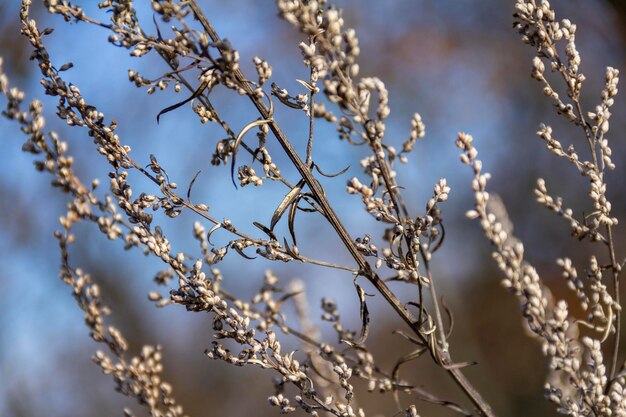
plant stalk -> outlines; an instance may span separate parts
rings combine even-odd
[[[342,241],[358,265],[362,275],[366,277],[411,329],[419,335],[417,320],[375,272],[356,247],[351,237],[333,210],[321,187],[314,177],[311,171],[300,158],[296,151],[278,125],[271,117],[269,110],[261,98],[255,96],[246,78],[239,68],[233,71],[235,77],[263,118],[270,121],[268,126],[289,158],[305,181],[318,202],[327,219]],[[441,352],[441,363],[444,368],[475,405],[482,415],[489,417],[496,417],[490,406],[472,385],[459,368],[451,368],[446,366],[452,364],[449,352]],[[212,41],[219,45],[221,39],[197,4],[195,0],[190,0],[188,4]]]

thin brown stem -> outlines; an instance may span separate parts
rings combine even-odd
[[[264,102],[252,91],[246,78],[239,68],[233,71],[234,76],[264,119],[268,120],[270,129],[287,155],[298,171],[317,200],[327,219],[359,266],[360,274],[368,279],[402,319],[415,333],[419,334],[416,324],[416,319],[412,314],[380,278],[358,250],[353,240],[335,213],[318,181],[313,176],[309,168],[301,159],[277,123],[272,117]],[[465,376],[459,368],[446,368],[446,370],[484,416],[495,416],[490,406],[482,397]],[[190,0],[188,4],[212,41],[219,45],[221,43],[221,39],[205,16],[195,0]],[[441,359],[443,365],[450,365],[450,359],[445,352]]]
[[[610,254],[613,276],[614,298],[617,305],[620,305],[620,294],[619,277],[621,270],[621,265],[617,262],[614,249],[614,244],[611,225],[607,225],[607,231],[609,254]],[[616,371],[619,353],[619,349],[621,330],[621,311],[617,311],[616,314],[614,342],[613,340],[611,355],[611,364],[609,378],[611,380],[613,379]]]
[[[314,133],[314,111],[315,97],[316,89],[310,91],[309,100],[309,134],[307,143],[306,154],[306,165],[311,167],[312,163],[312,153]],[[313,69],[311,66],[310,80],[312,83],[313,79]],[[315,84],[311,83],[313,86]]]
[[[622,268],[616,259],[614,247],[614,242],[611,224],[606,224],[607,244],[607,248],[610,259],[613,278],[613,297],[617,305],[620,305],[620,295],[619,276]],[[610,365],[609,380],[613,379],[617,368],[621,331],[621,311],[617,311],[615,321],[615,332],[611,349],[610,358]],[[581,121],[581,125],[586,135],[596,171],[601,175],[600,167],[598,161],[595,143],[595,136],[592,136],[585,119],[579,99],[574,100],[576,106],[577,112]],[[607,384],[607,389],[612,385]]]

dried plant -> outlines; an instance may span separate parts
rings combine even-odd
[[[155,21],[141,23],[130,0],[105,0],[98,5],[111,16],[109,21],[100,21],[69,1],[44,0],[48,12],[63,16],[66,21],[96,25],[108,32],[110,42],[137,57],[156,53],[167,70],[155,79],[129,69],[129,81],[150,93],[171,88],[178,92],[187,90],[187,98],[173,105],[165,104],[159,118],[189,103],[201,123],[215,123],[226,137],[216,142],[210,162],[226,166],[233,183],[239,187],[275,182],[284,185],[285,196],[265,223],[255,222],[257,235],[242,232],[245,228],[210,212],[208,203],[191,202],[194,178],[183,193],[154,155],[135,157],[116,131],[117,123],[107,118],[62,76],[73,64],[56,65],[43,42],[52,30],[38,27],[30,15],[31,0],[21,0],[22,34],[31,42],[45,94],[58,98],[57,115],[69,125],[86,131],[110,166],[108,193],[100,198],[97,179],[87,185],[75,173],[68,143],[55,132],[46,130],[41,101],[24,102],[24,93],[10,84],[0,69],[0,89],[8,100],[3,115],[19,124],[28,139],[22,149],[37,156],[35,167],[54,176],[52,184],[70,197],[67,213],[61,217],[62,230],[56,233],[62,257],[61,276],[83,311],[93,339],[105,347],[93,357],[104,373],[112,375],[118,392],[133,398],[153,416],[185,416],[170,384],[162,380],[161,348],[145,345],[138,356],[129,357],[128,344],[118,329],[105,323],[109,312],[92,277],[70,262],[70,245],[75,242],[73,227],[83,221],[94,223],[106,237],[160,259],[165,267],[154,279],[161,288],[147,295],[157,306],[180,305],[189,311],[211,313],[213,342],[204,354],[212,360],[265,369],[278,376],[268,402],[285,414],[299,409],[312,415],[331,414],[340,417],[364,416],[353,385],[356,380],[366,381],[369,390],[391,394],[398,408],[388,412],[417,416],[419,405],[406,402],[415,398],[440,405],[462,415],[496,415],[464,374],[464,368],[474,362],[455,362],[449,341],[451,312],[442,304],[430,264],[445,235],[440,207],[451,191],[444,178],[436,183],[423,211],[416,215],[405,205],[394,165],[405,162],[426,128],[418,112],[412,117],[409,137],[398,150],[384,142],[386,120],[390,113],[388,92],[382,79],[359,76],[359,45],[355,30],[345,28],[341,10],[326,1],[276,0],[278,15],[303,33],[299,47],[310,76],[292,93],[272,82],[272,65],[258,56],[252,59],[256,73],[252,80],[240,68],[240,57],[234,45],[219,36],[195,0],[151,0]],[[475,206],[466,216],[478,220],[493,249],[493,257],[504,274],[503,285],[519,298],[527,326],[540,341],[550,372],[545,388],[547,398],[563,413],[574,416],[626,416],[626,365],[618,366],[621,313],[618,282],[624,262],[617,259],[613,230],[618,224],[606,195],[605,170],[614,168],[607,133],[619,75],[616,69],[608,68],[599,106],[588,112],[581,107],[581,90],[585,80],[575,42],[576,26],[567,19],[558,20],[548,1],[517,0],[514,26],[524,42],[536,49],[532,73],[560,114],[581,129],[582,145],[564,146],[552,136],[552,128],[543,124],[538,133],[552,154],[567,159],[588,182],[591,207],[580,217],[559,198],[550,195],[543,179],[537,180],[536,200],[570,223],[572,237],[597,243],[598,254],[592,254],[582,278],[570,258],[557,259],[567,285],[575,292],[586,317],[575,317],[564,300],[554,299],[535,268],[525,260],[523,243],[515,238],[502,201],[485,191],[490,174],[484,173],[470,134],[460,133],[457,140],[462,162],[472,169]],[[343,271],[354,281],[362,324],[359,332],[343,328],[335,301],[322,299],[323,316],[338,338],[325,342],[309,312],[303,282],[296,280],[282,287],[276,274],[267,270],[259,290],[249,301],[227,290],[218,263],[232,251],[249,260],[253,254],[274,261],[307,263]],[[362,177],[347,180],[347,192],[361,198],[364,210],[386,228],[378,240],[369,233],[351,236],[334,210],[319,179],[338,175],[325,174],[313,156],[317,121],[335,124],[339,139],[370,151],[360,162]],[[372,285],[406,325],[397,332],[411,347],[390,371],[379,365],[366,344],[371,326],[363,281]],[[334,264],[300,252],[295,225],[297,213],[311,213],[330,225],[353,260],[351,266]],[[427,391],[418,375],[400,375],[401,366],[425,355],[453,379],[472,406],[458,404]],[[195,256],[178,251],[149,212],[158,210],[173,219],[185,209],[198,217],[192,232],[199,245]],[[222,87],[250,100],[259,115],[236,133],[213,105],[213,92]],[[295,109],[308,123],[306,152],[299,155],[275,116],[276,105]],[[300,175],[296,182],[286,179],[266,143],[276,141]],[[386,283],[398,280],[415,288],[413,300],[406,304]],[[140,175],[155,185],[138,193],[131,180]],[[222,248],[211,243],[211,236],[220,230],[231,238]],[[299,339],[301,349],[284,351],[283,338]],[[291,324],[283,306],[293,304],[298,325]],[[285,221],[290,235],[279,236],[274,227]],[[559,75],[565,85],[567,99],[556,92]],[[241,164],[240,153],[251,155],[253,165]],[[161,32],[158,21],[166,22],[173,31]],[[603,344],[610,345],[608,358],[603,352]]]

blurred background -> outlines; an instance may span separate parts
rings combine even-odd
[[[555,138],[583,150],[580,133],[559,119],[530,74],[533,49],[523,44],[512,27],[513,0],[429,0],[410,1],[338,0],[348,27],[355,27],[361,44],[361,76],[378,75],[389,88],[392,114],[388,120],[386,141],[399,148],[408,135],[411,115],[419,111],[426,125],[427,137],[418,143],[408,165],[398,167],[399,182],[412,213],[421,213],[437,179],[446,177],[453,193],[443,207],[447,240],[432,262],[435,280],[457,320],[451,343],[456,361],[479,361],[466,374],[501,416],[556,415],[543,396],[545,365],[538,343],[525,335],[516,299],[501,288],[499,276],[478,226],[463,217],[472,206],[469,171],[460,164],[454,142],[458,130],[472,133],[487,170],[494,175],[489,189],[501,195],[529,256],[556,296],[574,301],[574,295],[565,289],[554,259],[567,256],[583,264],[589,246],[570,239],[568,225],[534,203],[533,188],[538,175],[578,213],[587,210],[587,183],[566,164],[549,154],[535,134],[541,121],[553,125]],[[140,408],[113,391],[111,377],[102,374],[90,359],[97,346],[90,340],[79,309],[58,277],[59,253],[53,235],[68,200],[49,186],[50,178],[33,170],[31,155],[20,152],[24,138],[15,124],[0,118],[0,402],[0,416],[119,416],[123,407]],[[138,60],[107,43],[108,32],[82,24],[69,25],[36,2],[34,13],[41,27],[55,27],[46,44],[57,67],[71,60],[76,67],[64,74],[108,119],[117,119],[122,142],[131,145],[136,159],[147,163],[152,152],[178,184],[187,184],[198,169],[203,171],[194,188],[195,202],[207,202],[214,217],[231,219],[242,229],[254,233],[251,219],[267,223],[285,191],[276,185],[234,190],[228,168],[209,165],[219,130],[200,124],[187,106],[165,115],[157,126],[156,113],[183,97],[170,91],[149,96],[126,81],[130,67],[148,78],[159,76],[165,67],[155,57]],[[151,279],[163,265],[134,251],[124,252],[118,243],[105,240],[91,224],[77,228],[79,245],[72,247],[72,262],[95,275],[112,310],[111,322],[121,328],[135,352],[144,343],[163,345],[166,378],[174,385],[175,395],[190,416],[274,415],[277,411],[267,405],[272,375],[210,361],[202,353],[210,344],[210,318],[174,307],[155,309],[145,295],[155,287]],[[266,58],[274,69],[274,82],[295,92],[299,85],[294,79],[308,77],[297,46],[302,39],[291,26],[277,18],[273,2],[244,0],[223,1],[201,1],[221,36],[229,39],[245,63],[256,55]],[[578,25],[577,40],[585,76],[584,103],[589,110],[598,103],[606,66],[625,68],[626,6],[622,0],[571,0],[553,2],[559,18],[569,18]],[[84,182],[99,177],[105,185],[108,166],[100,161],[84,131],[68,128],[54,117],[55,102],[41,93],[38,70],[28,59],[31,49],[19,34],[18,1],[0,1],[0,53],[11,82],[45,103],[48,125],[68,140]],[[262,259],[247,261],[234,254],[221,264],[226,286],[246,298],[262,285],[263,271],[272,267],[285,282],[293,278],[304,279],[313,319],[319,319],[321,296],[335,297],[346,325],[358,329],[357,301],[350,275],[299,264],[276,265]],[[332,127],[318,121],[315,157],[325,172],[336,172],[351,164],[348,174],[323,182],[353,237],[370,231],[378,240],[380,228],[361,208],[359,198],[345,195],[345,180],[360,173],[358,161],[366,151],[338,141]],[[368,342],[381,364],[388,366],[411,348],[390,331],[403,326],[376,296],[371,300],[372,328]],[[349,258],[318,216],[304,215],[298,225],[301,252],[320,259],[349,263]],[[610,174],[608,196],[619,219],[626,211],[624,187],[624,99],[617,96],[610,138],[618,169]],[[445,373],[432,367],[426,357],[405,369],[404,377],[414,376],[425,388],[449,399],[464,401]],[[245,99],[221,90],[213,102],[236,131],[256,117]],[[162,227],[178,251],[196,251],[191,232],[195,218],[186,212],[175,222],[164,220]],[[278,117],[297,149],[304,150],[307,121],[299,112],[284,110]],[[359,400],[370,416],[396,413],[389,395],[361,394]],[[422,416],[446,416],[451,412],[405,397],[405,405],[415,402]],[[298,180],[279,151],[273,155],[288,179]],[[148,2],[137,2],[141,18],[152,28]],[[102,20],[108,19],[92,2],[85,10]],[[413,288],[393,286],[408,298]],[[131,179],[139,188],[151,186],[137,178]],[[227,236],[215,233],[216,242],[225,244]],[[323,335],[334,337],[322,324]]]

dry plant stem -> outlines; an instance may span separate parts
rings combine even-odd
[[[306,154],[306,164],[308,167],[312,167],[312,163],[313,161],[312,157],[312,153],[314,133],[314,114],[315,96],[316,90],[311,90],[309,97],[309,104],[311,109],[309,119],[309,134],[307,143]],[[313,68],[311,68],[310,74],[312,79],[313,73]]]
[[[598,158],[596,150],[597,136],[590,131],[590,126],[586,119],[581,105],[579,96],[572,97],[578,116],[578,123],[582,128],[585,134],[594,165],[599,168]],[[617,304],[620,305],[619,277],[621,270],[621,266],[616,260],[614,248],[614,243],[612,235],[612,225],[606,224],[607,238],[606,242],[611,263],[611,267],[613,278],[613,286],[614,292],[613,296]],[[611,362],[609,374],[609,379],[613,380],[616,370],[619,353],[619,349],[621,330],[621,314],[616,315],[614,340],[611,350]],[[563,69],[565,67],[557,57],[557,62],[559,62],[559,71],[567,83],[567,78]],[[611,386],[608,383],[607,389]]]
[[[600,165],[597,153],[597,147],[599,140],[603,138],[604,132],[598,138],[598,130],[594,133],[591,125],[586,118],[580,102],[581,87],[574,92],[572,91],[568,94],[572,100],[576,114],[573,120],[575,124],[580,126],[584,132],[593,163],[599,174],[603,174]],[[617,262],[615,254],[614,243],[611,224],[606,224],[606,239],[601,239],[607,246],[609,259],[611,263],[609,268],[611,269],[613,277],[613,297],[617,305],[620,305],[620,298],[619,281],[621,270],[621,265]],[[615,332],[610,354],[610,363],[609,380],[614,380],[619,353],[619,349],[621,330],[621,314],[618,312],[615,319]],[[561,75],[566,85],[572,76],[568,73],[568,67],[557,54],[553,58],[556,64],[556,69]],[[536,23],[545,31],[546,27],[542,20]],[[532,5],[538,7],[533,0]],[[608,383],[607,391],[611,385]],[[552,47],[551,41],[548,41]]]
[[[620,305],[619,276],[622,268],[616,259],[614,247],[614,242],[611,224],[606,224],[607,238],[606,242],[611,264],[614,292],[613,296],[617,304]],[[599,166],[598,161],[595,144],[595,137],[593,137],[589,129],[589,125],[585,119],[579,98],[575,96],[574,101],[578,115],[580,120],[580,124],[586,136],[594,164],[597,168]],[[616,314],[615,333],[611,353],[611,359],[609,375],[609,379],[613,380],[616,372],[619,353],[619,349],[621,332],[621,313]],[[607,391],[611,385],[607,384]]]
[[[268,120],[270,129],[308,186],[318,202],[325,216],[359,266],[359,273],[368,279],[392,307],[417,335],[422,338],[417,329],[419,324],[413,315],[395,295],[373,270],[357,249],[352,239],[328,202],[319,184],[313,176],[310,169],[303,162],[276,122],[272,118],[270,112],[261,99],[254,94],[240,69],[235,69],[233,74],[264,119]],[[441,364],[484,416],[496,416],[489,405],[472,385],[459,368],[447,367],[453,363],[447,351],[437,352],[440,358]],[[221,39],[199,7],[195,0],[190,0],[188,4],[203,27],[213,42],[220,46]],[[438,299],[434,298],[435,305]],[[387,166],[381,163],[381,167]]]
[[[621,305],[620,299],[619,278],[621,267],[616,259],[614,247],[614,241],[612,231],[612,225],[606,225],[607,235],[607,246],[611,263],[611,269],[613,274],[614,298],[617,304]],[[621,332],[621,314],[618,313],[616,317],[614,339],[611,354],[611,363],[609,375],[609,379],[613,380],[615,375],[619,353],[619,348]],[[594,141],[589,130],[588,124],[584,118],[579,99],[577,97],[575,100],[577,111],[581,120],[581,124],[588,140],[594,164],[598,166],[597,156]],[[607,389],[611,386],[608,383]]]
[[[620,292],[619,277],[621,270],[621,265],[616,260],[612,230],[611,226],[607,225],[608,248],[609,250],[613,274],[614,296],[617,304],[620,305]],[[621,314],[618,313],[616,319],[614,341],[612,350],[610,374],[609,375],[611,380],[613,380],[616,372],[619,350],[621,331]]]
[[[441,344],[442,351],[447,354],[449,349],[449,345],[447,341],[446,334],[444,327],[443,322],[439,300],[437,294],[435,287],[433,278],[430,270],[429,261],[426,256],[422,256],[427,277],[429,281],[429,289],[433,303],[435,312],[435,318],[437,322],[437,326],[439,335],[439,340]]]
[[[391,176],[387,165],[378,149],[373,148],[382,176],[389,194],[398,219],[404,223],[404,219],[407,214],[407,210],[400,196],[397,192],[397,186]],[[428,259],[420,249],[425,268],[426,274],[429,280],[429,290],[434,307],[436,324],[442,351],[444,354],[448,354],[449,347],[447,341],[438,297],[433,279],[430,271]],[[405,235],[405,240],[413,263],[413,267],[416,268],[417,263],[417,255],[415,254],[409,238]]]

